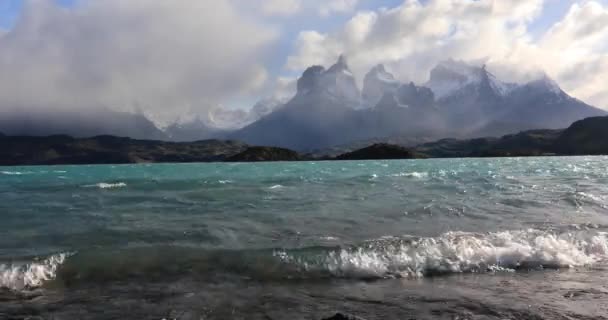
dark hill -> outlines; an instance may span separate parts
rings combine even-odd
[[[393,159],[409,159],[420,158],[423,156],[416,152],[401,146],[382,143],[374,144],[368,147],[357,150],[337,156],[334,160],[370,160]]]
[[[75,138],[65,135],[58,135],[42,137],[20,136],[5,136],[0,134],[0,165],[98,164],[164,162],[263,161],[293,161],[313,159],[288,149],[272,147],[251,147],[239,141],[206,140],[180,143],[149,140],[140,140],[111,136],[98,136],[90,138]],[[360,160],[458,157],[493,157],[516,156],[569,155],[608,155],[608,117],[595,117],[577,121],[565,130],[532,130],[504,136],[500,138],[481,138],[468,140],[446,139],[419,145],[413,148],[383,143],[379,143],[331,158],[317,158],[321,160]]]
[[[251,162],[274,161],[298,161],[303,159],[297,152],[287,149],[283,148],[271,147],[249,147],[244,151],[228,158],[224,161],[233,162]]]
[[[246,149],[247,145],[240,142],[232,141],[208,140],[186,143],[176,143],[148,140],[136,140],[128,138],[109,136],[100,136],[89,138],[74,138],[64,135],[57,135],[44,137],[16,136],[8,136],[0,137],[0,165],[38,165],[61,164],[108,164],[158,162],[198,162],[221,161]]]
[[[556,151],[563,154],[587,154],[591,155],[608,154],[608,117],[593,117],[574,122],[568,129],[566,129],[557,140],[555,147]]]
[[[445,139],[417,146],[414,150],[432,157],[488,157],[521,156],[562,155],[608,155],[608,117],[593,117],[578,121],[565,130],[532,130],[504,136],[500,138],[483,138],[468,140]]]

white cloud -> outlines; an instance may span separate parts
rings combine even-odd
[[[301,32],[296,42],[295,51],[287,60],[287,69],[300,70],[315,64],[330,65],[341,52],[347,54],[352,67],[360,78],[374,65],[380,62],[384,63],[403,80],[426,81],[429,71],[438,61],[453,58],[487,63],[492,71],[509,80],[524,81],[543,70],[553,77],[571,94],[602,107],[608,107],[605,91],[608,80],[608,8],[595,0],[573,5],[566,16],[538,39],[534,39],[528,29],[529,24],[541,14],[544,7],[552,4],[541,0],[515,0],[511,1],[495,0],[464,1],[458,0],[430,0],[424,3],[414,0],[407,0],[400,6],[390,9],[357,12],[343,27],[333,33],[323,33],[310,30]]]
[[[322,16],[328,16],[334,13],[343,13],[352,12],[356,7],[358,3],[358,0],[326,0],[322,2],[319,8],[319,14]]]
[[[356,8],[360,0],[260,0],[256,1],[246,0],[232,0],[236,3],[247,6],[253,6],[259,8],[262,14],[270,16],[291,16],[297,14],[308,14],[312,13],[324,17],[328,17],[334,14],[343,14],[353,12]]]
[[[287,100],[291,98],[296,94],[297,78],[293,77],[277,77],[274,85],[274,89],[272,94],[272,98],[277,99],[283,101]]]
[[[229,97],[255,90],[265,82],[268,73],[260,63],[279,32],[251,19],[235,9],[229,1],[179,1],[117,0],[87,1],[71,9],[60,8],[51,1],[41,0],[30,0],[25,3],[23,15],[11,31],[0,37],[0,112],[14,108],[26,108],[32,110],[55,108],[70,108],[81,111],[102,106],[127,109],[137,106],[159,117],[167,116],[172,117],[183,109],[205,108]]]
[[[292,15],[298,12],[301,8],[301,0],[266,0],[262,5],[262,12],[267,15],[272,15],[287,16]]]

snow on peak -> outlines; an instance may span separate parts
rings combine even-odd
[[[386,70],[383,64],[378,64],[378,65],[371,69],[366,76],[366,78],[375,78],[380,81],[382,82],[391,83],[398,82],[393,75],[387,71]]]
[[[485,65],[480,67],[468,64],[466,62],[451,59],[440,62],[430,73],[430,79],[425,85],[433,90],[437,99],[445,98],[472,84],[480,85],[486,82],[497,95],[503,96],[509,93],[515,86],[514,84],[502,82],[489,72],[486,69]]]
[[[542,73],[542,74],[539,78],[528,83],[528,85],[537,88],[541,89],[546,90],[556,95],[561,95],[563,92],[559,85],[545,73]]]
[[[345,55],[340,55],[338,58],[337,62],[332,66],[330,68],[328,71],[335,71],[340,70],[340,71],[349,69],[347,59]]]
[[[359,104],[360,96],[360,92],[356,84],[355,78],[349,68],[345,57],[341,55],[336,63],[326,70],[320,66],[311,67],[306,70],[298,81],[298,92],[299,96],[311,93],[321,93],[328,94],[333,98],[345,100],[351,103],[355,106]]]
[[[387,72],[385,68],[381,63],[370,70],[366,75],[364,79],[362,95],[368,105],[373,106],[379,101],[386,92],[394,92],[398,88],[400,84],[391,73]]]

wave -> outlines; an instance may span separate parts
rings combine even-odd
[[[70,253],[61,253],[59,254],[53,255],[45,259],[21,264],[0,264],[0,288],[5,288],[13,290],[20,290],[39,287],[45,282],[55,279],[58,269],[66,260]]]
[[[318,280],[337,278],[355,279],[415,278],[457,273],[512,272],[519,270],[537,270],[547,268],[562,268],[585,267],[608,262],[608,233],[586,226],[578,228],[568,228],[563,231],[552,231],[533,229],[482,234],[459,232],[451,232],[435,237],[385,237],[348,247],[333,247],[321,246],[291,249],[221,250],[205,250],[197,247],[155,246],[104,251],[98,250],[73,254],[58,254],[42,260],[19,265],[0,265],[0,286],[16,290],[38,287],[51,280],[72,284],[83,282],[104,282],[140,278],[151,281],[157,278],[188,276],[215,279],[219,276],[234,275],[254,280],[269,281]]]
[[[323,257],[311,261],[307,257],[285,251],[276,251],[275,255],[286,263],[297,265],[308,271],[324,271],[338,277],[357,278],[418,277],[440,274],[476,272],[511,271],[521,269],[565,268],[588,266],[608,259],[608,234],[604,232],[575,232],[559,233],[530,229],[522,231],[511,231],[483,234],[452,232],[431,238],[388,238],[371,241],[364,245],[332,251]]]
[[[403,172],[401,173],[394,174],[391,176],[396,177],[406,177],[411,178],[422,179],[428,177],[428,172]]]
[[[113,183],[105,183],[101,182],[103,183],[99,183],[92,185],[88,185],[84,187],[96,187],[102,189],[110,189],[127,187],[127,184],[123,182]]]
[[[33,172],[28,172],[30,171],[25,172],[15,171],[0,171],[0,174],[7,175],[22,175],[33,174]]]

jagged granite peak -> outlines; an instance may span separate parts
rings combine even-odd
[[[391,73],[387,72],[383,64],[379,64],[371,69],[364,78],[363,85],[362,96],[364,100],[368,105],[372,106],[378,103],[379,101],[386,92],[394,92],[398,88],[400,84]]]
[[[340,56],[337,62],[327,70],[321,66],[315,66],[308,68],[298,80],[297,87],[299,97],[310,94],[321,95],[325,95],[334,99],[342,100],[350,105],[354,108],[360,105],[361,94],[358,88],[353,74],[349,69],[345,56]]]
[[[422,108],[429,107],[434,105],[435,97],[433,91],[429,88],[422,86],[418,86],[411,82],[409,84],[405,84],[400,86],[397,91],[397,96],[398,100],[401,104],[405,104],[414,108]]]
[[[498,79],[484,65],[452,60],[441,62],[432,70],[427,84],[422,86],[411,83],[401,84],[381,64],[371,69],[364,79],[362,97],[360,96],[353,76],[345,58],[341,57],[328,70],[320,66],[309,67],[298,81],[298,93],[293,99],[267,116],[240,130],[231,136],[253,144],[279,146],[308,151],[348,143],[359,140],[397,136],[418,137],[467,137],[496,136],[536,128],[563,128],[577,120],[606,113],[569,96],[546,76],[523,85],[509,84]],[[374,99],[378,103],[369,103],[370,97]],[[357,104],[367,108],[357,108]]]
[[[342,54],[338,58],[337,62],[333,65],[326,71],[331,72],[342,72],[346,71],[350,72],[350,70],[348,66],[348,62],[346,56]]]
[[[323,89],[333,97],[353,105],[353,107],[357,107],[360,103],[361,93],[356,83],[355,77],[348,67],[346,56],[341,55],[336,63],[332,66],[322,75],[320,84],[322,85]]]
[[[431,88],[438,99],[445,98],[459,92],[459,90],[472,85],[483,87],[487,89],[491,89],[493,93],[499,96],[505,96],[517,85],[500,81],[492,74],[487,70],[485,65],[479,66],[471,65],[465,62],[450,59],[445,61],[440,62],[436,67],[431,70],[429,80],[424,86]]]
[[[254,120],[258,119],[269,114],[281,106],[285,103],[285,101],[274,97],[265,98],[260,100],[254,105],[250,111],[250,115],[255,118]]]
[[[375,108],[380,110],[383,109],[389,109],[397,107],[409,108],[409,106],[408,105],[404,105],[400,103],[395,93],[396,92],[385,92],[375,106]]]
[[[542,73],[540,77],[527,83],[526,86],[537,89],[552,93],[561,96],[566,94],[556,82],[552,79],[545,73]]]
[[[303,72],[302,76],[298,79],[297,84],[297,94],[305,94],[315,89],[318,85],[320,77],[325,72],[325,68],[322,66],[316,65],[308,68]]]

